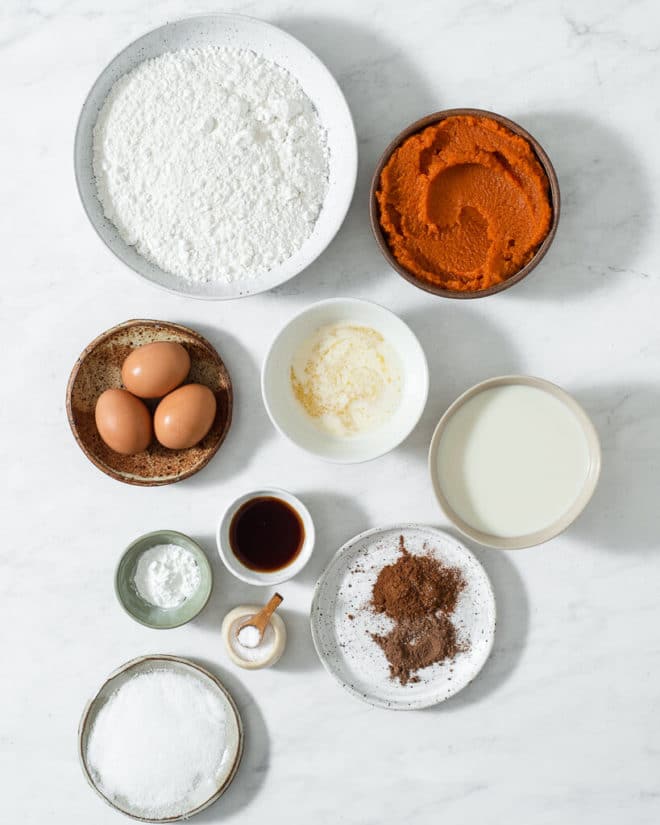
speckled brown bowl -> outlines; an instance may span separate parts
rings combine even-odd
[[[387,146],[377,165],[372,179],[369,199],[370,219],[372,229],[380,250],[391,266],[405,279],[419,288],[436,295],[449,298],[464,299],[482,298],[508,289],[523,280],[540,262],[547,252],[556,234],[560,213],[560,195],[557,175],[547,154],[538,141],[518,124],[501,115],[486,110],[463,108],[440,111],[426,116],[416,121],[407,127]],[[546,237],[533,257],[524,267],[504,281],[480,291],[464,292],[446,289],[416,275],[406,268],[394,257],[380,223],[379,205],[375,194],[379,187],[382,170],[395,150],[409,137],[432,125],[452,116],[469,116],[490,118],[526,140],[532,147],[549,181],[550,197],[553,213],[550,229]]]
[[[111,477],[125,483],[141,486],[161,486],[185,479],[202,469],[216,453],[224,440],[231,424],[233,399],[231,379],[218,353],[206,339],[191,329],[175,323],[151,320],[129,320],[104,332],[88,345],[77,360],[68,381],[66,403],[68,420],[79,446],[94,465]],[[191,448],[179,450],[167,449],[154,440],[147,450],[132,456],[120,455],[112,450],[101,440],[95,424],[94,409],[99,395],[107,389],[121,387],[121,364],[135,347],[157,341],[172,341],[182,344],[190,354],[191,370],[185,383],[201,383],[213,390],[217,403],[217,412],[212,428],[200,443]],[[153,409],[155,402],[146,402]]]

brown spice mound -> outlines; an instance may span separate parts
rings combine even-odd
[[[396,621],[419,618],[439,610],[449,613],[454,611],[461,591],[465,585],[460,569],[443,566],[434,556],[412,555],[407,551],[402,535],[399,541],[401,555],[396,562],[383,568],[380,572],[372,591],[372,603],[376,612],[385,614]]]
[[[412,620],[404,620],[398,623],[390,633],[384,636],[374,634],[373,638],[380,646],[389,662],[391,679],[398,678],[402,684],[419,681],[416,671],[443,660],[452,658],[463,649],[458,642],[455,628],[451,620],[443,613]]]
[[[413,555],[406,549],[402,535],[400,541],[401,554],[397,561],[381,570],[372,590],[372,606],[376,613],[384,613],[395,622],[394,628],[386,635],[373,634],[373,638],[382,649],[389,663],[391,678],[398,679],[403,684],[419,681],[416,671],[432,664],[453,658],[466,648],[458,641],[456,629],[450,618],[466,582],[460,569],[446,566],[431,555]]]

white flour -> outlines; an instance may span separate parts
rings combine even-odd
[[[93,167],[103,211],[127,243],[163,269],[191,281],[229,281],[256,277],[292,256],[312,233],[328,187],[328,153],[325,133],[311,102],[295,78],[287,71],[251,51],[230,48],[210,47],[172,52],[144,62],[116,82],[105,101],[93,132]]]

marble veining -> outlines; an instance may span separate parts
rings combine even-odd
[[[660,820],[660,691],[658,485],[660,468],[659,189],[660,6],[653,0],[458,0],[454,2],[237,0],[232,9],[277,23],[315,50],[339,80],[355,116],[360,148],[358,187],[347,220],[332,245],[304,274],[270,293],[220,306],[162,294],[133,277],[95,237],[77,199],[72,168],[73,132],[82,101],[101,68],[130,40],[169,19],[219,8],[212,0],[95,3],[90,0],[4,0],[0,21],[2,280],[3,402],[0,406],[3,534],[0,562],[4,665],[0,688],[1,820],[8,825],[119,825],[121,817],[101,804],[84,782],[76,757],[76,728],[84,704],[111,670],[139,654],[164,652],[193,657],[219,674],[235,696],[246,724],[245,762],[226,796],[195,822],[374,825],[416,823],[562,825],[656,825]],[[498,625],[493,654],[480,676],[462,693],[433,710],[393,714],[367,706],[343,692],[320,666],[312,646],[307,619],[314,580],[340,545],[361,530],[399,520],[444,526],[427,477],[425,456],[437,418],[460,391],[492,374],[535,373],[573,392],[593,417],[604,444],[602,481],[587,511],[567,533],[542,548],[508,554],[477,549],[498,598]],[[372,170],[383,147],[405,124],[430,111],[459,106],[490,108],[518,121],[543,143],[557,169],[564,203],[556,242],[538,269],[515,289],[485,301],[447,302],[416,290],[387,268],[369,232],[366,197]],[[220,453],[203,472],[178,486],[141,490],[125,487],[96,472],[73,442],[63,408],[68,372],[82,348],[101,331],[134,316],[187,323],[211,339],[225,360],[236,388],[236,419]],[[432,378],[428,407],[417,429],[399,449],[368,466],[329,466],[297,451],[274,431],[261,404],[258,376],[267,345],[286,319],[314,300],[342,294],[371,298],[401,314],[426,347]],[[245,490],[269,484],[286,487],[306,501],[317,525],[318,548],[302,575],[282,588],[290,646],[273,671],[238,672],[221,648],[220,619],[234,605],[270,595],[230,579],[215,554],[214,530],[224,505]],[[121,550],[138,534],[159,528],[177,528],[200,541],[214,564],[216,587],[206,611],[190,626],[160,633],[132,623],[115,602],[111,578]]]

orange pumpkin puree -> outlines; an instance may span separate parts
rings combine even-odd
[[[460,291],[480,291],[509,278],[529,262],[549,232],[552,219],[552,209],[548,179],[529,142],[490,118],[460,115],[449,117],[407,138],[394,152],[382,171],[376,196],[380,207],[380,223],[392,253],[399,263],[417,277],[449,290]]]

